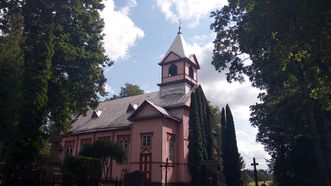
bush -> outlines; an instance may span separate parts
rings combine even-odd
[[[69,157],[64,160],[61,170],[63,174],[63,185],[68,186],[75,185],[73,184],[82,185],[94,185],[101,177],[102,165],[102,161],[99,159],[81,156],[78,156],[74,157]]]

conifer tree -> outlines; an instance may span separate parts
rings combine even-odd
[[[226,134],[226,126],[227,128],[226,124],[225,109],[223,108],[222,107],[220,120],[221,124],[221,152],[223,160],[223,169],[224,167],[224,158],[226,157],[223,157],[227,154],[226,150],[227,148],[226,144],[227,145],[226,139],[227,141]]]
[[[200,166],[201,162],[203,159],[203,154],[201,130],[200,125],[199,112],[196,93],[194,91],[191,96],[191,100],[189,118],[190,116],[189,123],[189,132],[188,141],[189,139],[188,148],[189,152],[188,153],[188,165],[190,173],[192,179],[191,182],[192,186],[197,186],[201,185],[202,178],[201,177],[201,170]]]
[[[189,124],[189,143],[188,147],[189,151],[188,158],[188,164],[190,171],[192,179],[192,185],[201,185],[203,180],[202,175],[204,175],[203,171],[200,167],[203,160],[214,160],[214,153],[213,134],[212,125],[213,117],[210,109],[209,104],[205,96],[201,87],[199,86],[191,95],[190,115]]]
[[[207,149],[206,132],[205,127],[206,129],[206,115],[205,110],[206,108],[205,103],[203,97],[205,95],[202,95],[203,93],[201,86],[200,86],[195,90],[197,102],[197,106],[199,115],[200,122],[199,120],[200,125],[200,129],[201,129],[200,133],[201,133],[202,144],[202,148],[203,158],[204,160],[208,159]]]
[[[235,131],[233,117],[229,106],[227,104],[226,107],[225,118],[224,115],[224,109],[222,109],[222,134],[221,132],[222,138],[222,154],[223,152],[224,173],[227,185],[230,186],[240,186],[240,167],[241,169],[239,154],[237,146]]]
[[[211,118],[213,117],[209,106],[210,105],[206,104],[206,121],[205,125],[206,143],[206,149],[208,157],[208,160],[213,160],[214,158],[214,142],[213,137],[212,122],[213,119]]]

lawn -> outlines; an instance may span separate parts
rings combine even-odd
[[[250,183],[246,186],[255,186],[255,182],[254,181],[252,182],[248,182]],[[272,181],[266,181],[266,184],[269,186],[271,185]],[[263,182],[264,181],[259,181],[258,184],[260,186]]]

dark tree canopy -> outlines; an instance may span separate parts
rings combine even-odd
[[[213,59],[212,63],[219,72],[228,69],[227,76],[227,81],[236,80],[242,81],[246,74],[254,86],[263,90],[259,96],[261,103],[251,106],[252,113],[251,118],[252,125],[258,127],[259,131],[256,139],[263,143],[272,157],[271,166],[274,170],[276,184],[284,185],[295,185],[299,183],[310,186],[313,181],[317,185],[331,185],[331,95],[331,79],[330,74],[331,62],[331,11],[331,2],[327,0],[306,1],[294,0],[280,0],[264,1],[242,0],[237,1],[229,0],[229,4],[221,9],[212,13],[216,21],[210,26],[217,34],[214,44]],[[304,163],[306,158],[310,158],[310,164]],[[308,176],[308,171],[317,173]]]
[[[103,173],[103,179],[109,179],[109,181],[112,177],[112,173],[113,161],[114,160],[119,163],[123,161],[125,156],[125,152],[121,145],[112,142],[108,140],[98,140],[91,144],[86,144],[82,149],[79,154],[81,156],[96,158],[102,160],[103,164],[102,175]]]
[[[188,147],[189,151],[188,156],[188,165],[189,169],[192,179],[191,184],[198,186],[203,184],[203,175],[202,171],[201,164],[203,160],[215,160],[214,151],[214,146],[212,125],[213,117],[211,110],[210,110],[208,101],[206,99],[201,86],[198,86],[191,95],[191,100],[189,116],[189,126]]]
[[[70,127],[71,120],[77,115],[83,113],[89,108],[95,108],[98,103],[98,95],[105,96],[104,86],[105,78],[101,67],[112,64],[105,55],[102,43],[103,36],[102,32],[103,22],[98,13],[104,8],[100,0],[56,0],[17,0],[7,1],[0,1],[0,58],[1,86],[7,88],[1,89],[1,108],[6,109],[0,117],[2,131],[5,135],[0,136],[0,156],[6,160],[26,166],[33,167],[48,143],[47,141],[50,134],[64,132]]]

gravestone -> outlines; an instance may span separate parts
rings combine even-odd
[[[138,171],[134,171],[134,172],[129,173],[125,175],[124,180],[124,186],[144,186],[144,174],[142,172]]]

